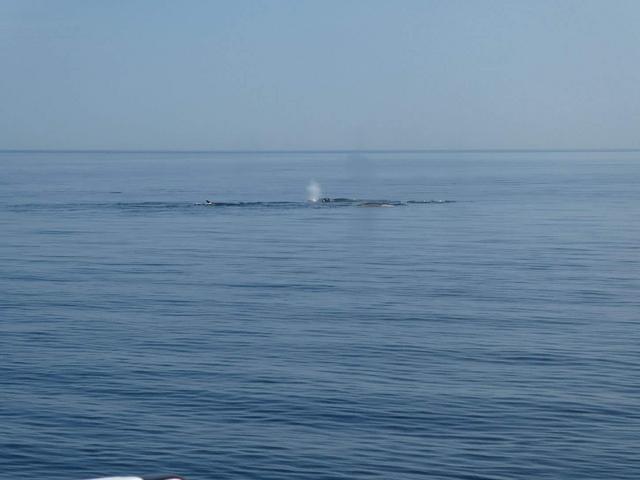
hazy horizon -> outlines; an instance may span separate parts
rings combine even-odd
[[[492,1],[340,1],[154,2],[147,0],[119,3],[67,0],[57,2],[0,0],[0,58],[4,71],[0,81],[0,150],[254,151],[639,150],[637,132],[640,125],[640,33],[635,25],[640,15],[640,2],[584,0],[526,2]]]
[[[640,148],[611,147],[613,148],[489,148],[435,149],[424,148],[420,149],[404,149],[400,148],[388,149],[383,148],[373,149],[260,149],[150,149],[141,148],[133,149],[106,148],[100,149],[67,149],[63,148],[51,149],[46,148],[32,149],[27,148],[15,149],[0,149],[0,153],[129,153],[133,154],[140,153],[182,153],[243,154],[247,153],[254,154],[338,154],[361,153],[365,154],[388,153],[403,153],[407,154],[418,153],[538,153],[589,153],[610,152],[614,153],[639,152]]]

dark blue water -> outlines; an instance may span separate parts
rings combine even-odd
[[[230,154],[0,153],[0,478],[65,480],[112,474],[179,473],[190,479],[638,479],[640,468],[640,153],[542,153],[320,154]],[[390,208],[365,208],[361,205],[307,205],[305,188],[312,178],[323,184],[324,196],[404,202],[411,200],[448,200],[452,203],[399,204]],[[202,206],[204,200],[258,204]]]

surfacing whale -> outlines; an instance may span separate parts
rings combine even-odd
[[[271,201],[252,201],[248,202],[238,201],[216,201],[206,200],[202,203],[195,203],[199,205],[213,207],[286,207],[290,208],[295,207],[350,207],[385,208],[418,204],[435,204],[452,203],[455,201],[449,200],[409,200],[405,201],[378,199],[355,199],[340,197],[333,198],[329,197],[323,197],[316,200],[309,200],[305,202]]]

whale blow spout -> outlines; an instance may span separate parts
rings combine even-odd
[[[322,191],[319,183],[312,179],[307,186],[307,195],[308,201],[316,203],[320,198]]]

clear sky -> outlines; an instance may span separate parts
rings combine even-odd
[[[300,149],[473,148],[640,148],[640,0],[263,0],[109,0],[0,0],[0,149]]]

